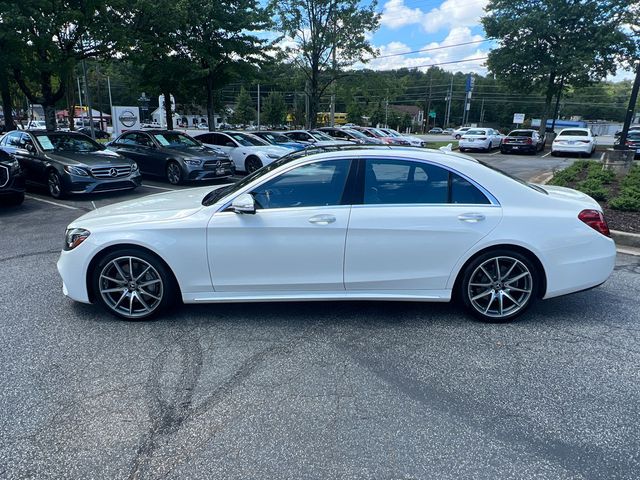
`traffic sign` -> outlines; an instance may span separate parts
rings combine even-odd
[[[513,118],[513,123],[515,124],[519,124],[524,123],[525,118],[525,114],[523,113],[514,113]]]

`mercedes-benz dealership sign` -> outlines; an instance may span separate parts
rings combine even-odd
[[[112,109],[112,115],[114,134],[116,136],[128,130],[140,129],[140,115],[138,107],[128,106],[114,106]]]

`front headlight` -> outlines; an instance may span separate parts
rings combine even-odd
[[[13,161],[9,163],[9,167],[11,171],[17,171],[20,169],[20,165],[17,159],[14,159]]]
[[[280,157],[280,155],[271,153],[268,153],[267,156],[272,159],[279,159]]]
[[[84,169],[79,167],[73,166],[65,166],[64,168],[66,172],[73,175],[83,176],[87,176],[90,174]]]
[[[193,166],[199,166],[202,164],[202,160],[196,159],[185,159],[184,162],[186,165]]]
[[[72,250],[78,246],[87,239],[90,234],[89,230],[79,228],[66,229],[64,248],[67,251]]]
[[[137,171],[139,167],[138,166],[136,162],[132,162],[131,169],[132,173],[133,172]]]

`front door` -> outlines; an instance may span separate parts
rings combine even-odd
[[[409,293],[413,290],[444,290],[453,268],[460,256],[498,225],[502,214],[501,208],[490,200],[480,189],[464,178],[441,167],[423,162],[387,159],[366,159],[364,163],[364,193],[362,205],[353,205],[348,231],[345,254],[345,288],[352,291],[399,290]]]
[[[342,159],[316,162],[296,167],[254,188],[252,192],[257,209],[255,214],[238,214],[228,210],[213,215],[208,228],[208,252],[214,290],[222,292],[291,291],[344,291],[343,276],[344,245],[351,206],[346,203],[344,195],[351,166],[351,160]]]

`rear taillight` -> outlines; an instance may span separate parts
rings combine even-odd
[[[601,211],[595,210],[589,210],[584,210],[579,213],[578,218],[580,220],[595,230],[604,235],[610,238],[610,231],[606,221]]]
[[[579,140],[579,142],[587,144],[591,142],[588,140]]]
[[[483,141],[487,139],[486,137],[480,137],[476,139],[480,140],[484,140]]]

